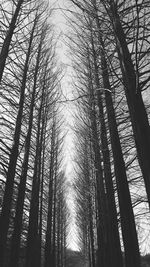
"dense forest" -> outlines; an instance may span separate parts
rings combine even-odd
[[[150,124],[150,2],[146,0],[66,0],[62,6],[60,1],[56,8],[47,0],[0,0],[0,267],[150,267]],[[65,64],[60,64],[58,44],[62,34],[56,34],[53,13],[57,17],[58,8],[66,20],[64,43],[67,51],[68,65],[65,70]],[[67,167],[66,156],[70,143],[66,124],[68,108],[68,104],[70,108],[70,127],[72,144],[71,159],[67,163],[72,165],[70,177],[66,171]],[[70,250],[73,230],[75,236],[77,251]],[[76,231],[72,229],[74,219]],[[63,89],[64,83],[68,88]]]

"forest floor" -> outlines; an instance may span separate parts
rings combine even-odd
[[[88,267],[89,265],[85,258],[83,256],[81,252],[77,251],[67,250],[67,262],[66,266],[69,267]]]

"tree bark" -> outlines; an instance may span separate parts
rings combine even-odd
[[[57,209],[56,211],[57,205],[57,177],[57,156],[58,150],[57,152],[57,148],[56,146],[55,148],[55,159],[56,163],[55,161],[54,177],[54,194],[53,211],[53,225],[52,230],[53,228],[52,241],[52,254],[51,252],[52,259],[51,257],[52,262],[52,266],[56,267],[56,238],[57,232],[56,223]],[[57,144],[55,145],[57,146]]]
[[[39,114],[37,130],[36,145],[35,159],[34,166],[34,172],[32,180],[33,180],[32,184],[31,203],[30,205],[29,220],[28,234],[27,241],[27,250],[26,263],[26,267],[37,266],[40,264],[37,255],[38,248],[39,244],[38,225],[39,205],[39,196],[40,182],[38,174],[39,160],[40,130],[41,115],[41,111],[40,110]],[[42,37],[43,37],[41,34],[41,38],[38,50],[35,69],[34,78],[33,88],[31,106],[31,110],[33,111],[35,103],[35,99],[37,84],[37,80],[39,68],[41,54],[42,44],[43,42]]]
[[[110,258],[109,258],[107,253],[108,253],[108,223],[106,213],[107,215],[108,209],[107,211],[106,197],[104,187],[104,180],[102,167],[101,165],[102,159],[100,151],[99,140],[97,130],[96,114],[95,107],[95,103],[93,93],[93,89],[91,88],[92,84],[89,84],[90,100],[90,109],[92,137],[93,148],[95,160],[94,161],[96,173],[96,196],[98,213],[97,232],[98,252],[98,256],[97,261],[98,259],[98,265],[102,265],[100,266],[105,267],[109,266],[109,262]]]
[[[49,174],[49,187],[48,204],[48,211],[47,224],[46,235],[45,250],[45,254],[44,267],[48,267],[52,266],[51,258],[52,254],[52,214],[53,204],[52,206],[54,194],[53,190],[54,182],[54,155],[55,137],[55,128],[54,123],[52,127],[51,145],[50,165]]]

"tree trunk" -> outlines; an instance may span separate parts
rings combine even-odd
[[[96,194],[98,213],[98,220],[97,224],[98,236],[98,258],[100,262],[98,262],[98,265],[100,265],[103,267],[108,267],[109,265],[109,261],[110,259],[107,254],[108,252],[108,224],[106,216],[107,212],[106,197],[104,189],[103,171],[102,169],[101,162],[102,160],[100,150],[99,142],[98,138],[96,120],[95,107],[92,107],[91,116],[92,139],[93,144],[93,148],[95,159],[94,161],[96,173]]]
[[[58,197],[59,197],[57,211],[57,234],[56,238],[57,250],[56,262],[56,266],[59,267],[61,266],[61,257],[62,253],[61,248],[61,234],[62,236],[61,230],[61,226],[63,222],[63,217],[61,217],[62,213],[61,215],[61,207],[62,209],[61,202],[62,202],[61,193],[60,194]]]
[[[54,154],[55,136],[55,128],[54,124],[53,124],[51,140],[51,149],[50,162],[49,179],[49,185],[48,208],[47,226],[46,233],[45,251],[45,256],[44,267],[48,267],[52,266],[51,260],[52,246],[52,212],[53,204],[52,206],[53,201],[53,197],[54,195],[53,191],[54,177]]]
[[[52,266],[55,267],[56,267],[56,237],[57,233],[56,222],[56,217],[57,213],[56,209],[57,205],[56,206],[57,198],[57,191],[56,193],[57,187],[57,148],[55,148],[56,150],[56,156],[55,154],[56,159],[55,159],[56,161],[54,173],[54,195],[53,210],[53,229],[52,244],[52,255],[51,253],[52,259],[51,257],[52,261]]]
[[[42,231],[43,213],[43,209],[44,205],[43,201],[44,193],[44,180],[45,162],[45,156],[46,146],[45,148],[46,130],[47,123],[46,116],[46,112],[44,111],[42,115],[43,119],[42,120],[42,126],[41,139],[40,143],[41,147],[42,158],[41,169],[41,177],[40,192],[41,190],[40,199],[40,208],[39,231],[40,245],[39,258],[40,256],[39,262],[41,263],[43,259],[42,254]],[[40,176],[40,172],[39,170],[39,174]],[[40,180],[40,177],[39,178]]]
[[[41,112],[40,110],[39,114],[37,130],[36,145],[36,149],[34,166],[34,170],[32,186],[31,200],[29,216],[29,226],[28,230],[27,247],[26,267],[40,266],[39,265],[39,259],[37,256],[38,248],[39,244],[38,225],[39,205],[39,196],[40,182],[38,174],[38,169],[40,162],[39,163],[39,158],[40,132]],[[33,87],[32,98],[31,109],[33,109],[35,102],[35,97],[37,80],[39,68],[41,52],[42,42],[43,42],[42,38],[42,34],[39,46],[38,51],[36,62],[34,77],[34,82]]]
[[[94,267],[96,266],[95,263],[95,259],[94,244],[94,239],[93,224],[93,217],[92,210],[92,206],[91,201],[92,203],[91,196],[89,196],[89,222],[90,220],[89,225],[89,233],[90,245],[90,249],[91,261],[92,265],[90,266]]]

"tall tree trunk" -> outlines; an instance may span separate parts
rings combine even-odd
[[[111,88],[109,80],[109,77],[105,55],[105,50],[102,38],[101,39],[101,63],[103,83],[104,88],[106,88],[109,90],[105,90],[105,98],[108,118],[108,122],[109,126],[112,149],[114,161],[114,166],[116,178],[118,195],[120,211],[121,222],[123,241],[124,242],[125,254],[126,267],[140,267],[140,256],[136,230],[133,211],[132,206],[130,194],[128,184],[125,165],[122,152],[117,126],[113,104],[111,92]]]
[[[16,26],[16,22],[20,11],[21,9],[22,3],[23,5],[24,0],[19,0],[16,6],[16,9],[10,23],[9,28],[7,32],[7,34],[2,47],[0,55],[0,84],[2,79],[4,69],[5,67],[6,60],[8,56],[9,49],[13,34]]]
[[[52,244],[52,266],[55,267],[56,267],[56,237],[57,233],[56,230],[57,232],[56,224],[57,208],[57,202],[56,204],[57,200],[57,155],[58,151],[57,153],[57,148],[55,148],[56,150],[55,149],[55,154],[56,160],[55,158],[56,163],[55,161],[54,179],[54,193],[53,210],[53,227]],[[56,145],[57,147],[57,144]]]
[[[39,204],[39,196],[40,182],[38,174],[39,160],[39,153],[40,137],[40,133],[41,113],[41,109],[39,112],[38,124],[37,128],[36,147],[34,169],[32,181],[31,204],[30,203],[29,222],[28,232],[27,243],[27,252],[26,263],[26,267],[37,266],[40,264],[37,255],[37,249],[39,244],[38,227]],[[41,52],[42,44],[43,40],[42,39],[42,34],[39,46],[38,51],[36,62],[34,77],[34,82],[33,87],[31,108],[33,108],[35,103],[35,96],[37,84],[37,80],[39,68]]]
[[[149,205],[150,208],[150,130],[147,113],[146,112],[141,93],[141,89],[138,81],[137,80],[136,75],[130,53],[127,44],[126,39],[120,20],[119,16],[117,12],[117,5],[115,5],[114,1],[111,1],[110,10],[110,16],[112,20],[113,24],[114,32],[116,37],[118,53],[119,59],[120,61],[123,78],[125,89],[126,96],[132,123],[134,136],[135,141],[137,150],[139,163],[140,165],[144,180],[148,199]]]
[[[24,67],[23,74],[22,82],[20,92],[21,90],[20,97],[18,114],[16,120],[16,124],[15,128],[13,145],[11,151],[8,168],[6,180],[5,191],[3,200],[3,204],[1,216],[0,221],[0,265],[3,266],[3,263],[6,245],[7,239],[7,235],[9,226],[10,212],[12,200],[13,190],[14,181],[16,168],[18,153],[19,146],[19,142],[21,130],[22,119],[24,102],[26,84],[28,69],[29,60],[30,56],[33,37],[34,29],[35,29],[36,21],[35,22],[31,33],[28,50]]]
[[[91,245],[90,232],[90,228],[89,231],[89,237],[88,250],[88,257],[89,267],[92,267],[92,263],[91,250]]]
[[[108,225],[108,221],[107,217],[108,211],[107,201],[104,186],[104,175],[101,163],[102,163],[102,159],[99,142],[98,132],[97,128],[96,113],[95,105],[94,92],[93,85],[92,76],[91,72],[92,68],[89,56],[89,52],[87,49],[88,58],[87,58],[89,66],[89,84],[88,88],[90,96],[89,102],[90,110],[91,129],[92,133],[92,140],[94,155],[95,158],[94,161],[96,173],[96,195],[97,201],[98,215],[97,230],[98,254],[98,265],[100,265],[103,267],[108,267],[110,264],[110,256],[108,256],[109,252],[109,246]]]
[[[43,205],[44,189],[44,178],[45,162],[45,148],[46,130],[47,121],[46,116],[46,112],[44,111],[42,115],[43,119],[42,120],[42,129],[43,133],[41,133],[41,139],[40,143],[42,147],[41,148],[42,157],[41,170],[41,177],[40,192],[41,190],[40,199],[40,207],[39,230],[40,245],[39,258],[40,256],[39,262],[41,263],[43,259],[42,253],[42,230],[43,214]],[[40,176],[40,172],[39,170],[39,174]]]
[[[97,266],[95,264],[95,258],[94,243],[94,234],[93,229],[94,231],[93,225],[93,221],[92,206],[92,202],[90,194],[89,197],[89,222],[90,220],[89,225],[89,231],[90,247],[91,262],[91,266],[93,267]]]
[[[85,147],[84,151],[85,157],[84,161],[85,167],[84,166],[85,171],[84,178],[87,188],[88,192],[88,212],[89,230],[89,249],[90,263],[92,267],[95,267],[96,265],[95,259],[94,242],[94,233],[93,218],[92,203],[91,190],[92,184],[91,186],[92,181],[91,183],[90,171],[89,169],[90,163],[88,157],[89,152],[88,149],[88,141],[85,136]],[[90,153],[92,153],[91,148],[90,146]]]
[[[62,238],[62,250],[63,252],[61,260],[62,264],[61,265],[62,267],[66,267],[67,266],[66,261],[67,263],[66,254],[66,238],[67,240],[66,235],[66,219],[65,222],[62,228],[62,235],[63,233]]]
[[[95,106],[94,108],[95,102],[94,104],[91,111],[91,119],[92,137],[94,156],[95,157],[94,161],[96,173],[96,194],[98,213],[98,220],[97,225],[98,235],[97,240],[98,238],[98,265],[102,265],[100,266],[105,267],[109,266],[109,260],[110,260],[107,254],[108,252],[108,231],[107,227],[108,227],[106,216],[107,212],[106,196],[105,194],[104,187],[103,172],[101,164],[102,158],[101,156],[99,142],[97,130],[96,115]]]
[[[40,141],[39,143],[40,133],[40,126],[39,124],[38,129],[37,138],[36,151],[34,167],[34,171],[32,187],[31,200],[29,218],[29,226],[28,231],[27,246],[27,250],[26,265],[27,267],[36,266],[36,267],[40,266],[41,263],[39,261],[40,257],[39,252],[40,243],[39,230],[39,201],[40,181],[40,175],[38,172],[40,162],[39,153],[39,149]]]
[[[51,145],[51,150],[50,161],[49,178],[49,185],[48,202],[48,210],[47,225],[46,234],[45,251],[45,256],[44,267],[48,267],[52,266],[51,258],[52,248],[52,214],[53,204],[52,206],[53,201],[53,197],[54,195],[53,191],[54,177],[54,155],[55,137],[55,126],[54,123],[52,128]]]
[[[61,229],[61,224],[63,223],[62,219],[63,221],[63,216],[61,219],[61,207],[62,209],[61,204],[62,199],[61,196],[61,192],[59,196],[57,196],[61,199],[58,200],[57,215],[57,234],[56,238],[57,250],[56,262],[56,266],[58,267],[62,266],[60,265],[61,263],[61,252],[62,254],[61,247],[61,234],[62,236]]]

